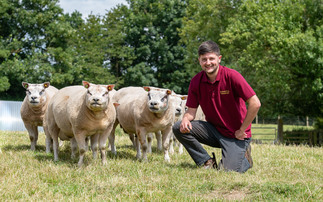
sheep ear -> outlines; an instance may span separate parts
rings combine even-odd
[[[47,88],[51,85],[50,84],[49,82],[45,82],[44,84],[43,82],[43,87],[46,88]]]
[[[171,95],[172,93],[172,91],[171,90],[167,90],[166,93],[167,95]]]
[[[29,84],[26,82],[22,82],[22,86],[26,89],[28,88]]]
[[[82,81],[84,87],[88,89],[90,87],[90,83],[86,81]]]
[[[108,91],[109,91],[113,90],[115,85],[113,84],[111,84],[107,86]]]
[[[149,88],[151,87],[145,86],[143,87],[145,91],[149,92],[151,89]]]
[[[181,100],[186,100],[187,98],[187,96],[183,96],[182,95]]]
[[[116,108],[121,104],[118,103],[113,103],[114,107]]]

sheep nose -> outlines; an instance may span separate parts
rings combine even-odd
[[[101,99],[95,98],[93,98],[94,103],[95,102],[97,102]]]
[[[30,98],[33,100],[37,99],[37,97],[34,97],[34,96]]]
[[[179,114],[181,111],[181,109],[176,109],[176,110]]]
[[[151,101],[153,102],[150,102],[151,107],[152,106],[156,106],[158,103],[155,101]]]

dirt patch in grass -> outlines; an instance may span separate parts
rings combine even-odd
[[[245,192],[236,190],[233,190],[229,192],[227,191],[214,191],[209,194],[207,195],[209,196],[205,196],[207,200],[218,199],[222,199],[230,201],[238,200],[244,200],[247,195]]]

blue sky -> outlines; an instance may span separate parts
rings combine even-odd
[[[118,4],[123,4],[127,5],[126,0],[60,0],[59,5],[60,3],[61,8],[63,8],[65,13],[71,13],[76,10],[82,13],[82,17],[85,18],[90,14],[98,15],[98,14],[103,15],[106,13],[106,10],[109,10],[114,7]]]

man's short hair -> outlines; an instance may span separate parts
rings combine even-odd
[[[198,51],[199,56],[203,55],[207,53],[214,53],[218,56],[220,56],[220,49],[218,45],[218,44],[213,41],[209,40],[204,42],[199,46]]]

